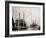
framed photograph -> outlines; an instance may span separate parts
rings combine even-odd
[[[45,33],[45,20],[44,22],[45,18],[45,4],[44,3],[30,2],[26,2],[12,1],[5,1],[5,37],[10,37],[23,36],[27,36],[40,35],[44,35]]]

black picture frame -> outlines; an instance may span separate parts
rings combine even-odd
[[[45,34],[45,3],[41,3],[33,2],[26,2],[14,1],[5,1],[5,37],[13,37],[24,36],[32,36],[43,35]],[[36,33],[32,34],[24,34],[12,35],[9,34],[9,3],[13,3],[16,4],[14,3],[19,4],[25,4],[36,5],[43,5],[43,33],[39,33],[35,34]]]

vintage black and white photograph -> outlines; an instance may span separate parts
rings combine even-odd
[[[32,4],[34,5],[30,4],[20,4],[16,3],[18,4],[11,2],[13,3],[9,3],[9,34],[12,35],[25,34],[36,34],[40,33],[38,34],[43,33],[43,5],[41,3],[37,5],[38,4]],[[40,4],[41,4],[41,5],[40,6]]]
[[[41,29],[40,24],[41,19],[40,18],[40,7],[21,7],[17,6],[19,7],[13,6],[12,7],[12,31],[20,31],[24,30],[22,31],[26,30],[30,30],[28,31],[35,30],[40,30]]]

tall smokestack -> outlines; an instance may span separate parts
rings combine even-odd
[[[23,10],[23,21],[25,16],[24,12]]]
[[[19,14],[19,21],[20,19],[20,12]]]

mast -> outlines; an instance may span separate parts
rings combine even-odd
[[[20,28],[20,14],[19,12],[18,21],[18,31]]]
[[[24,17],[25,15],[23,10],[23,12],[23,28],[24,26]]]

